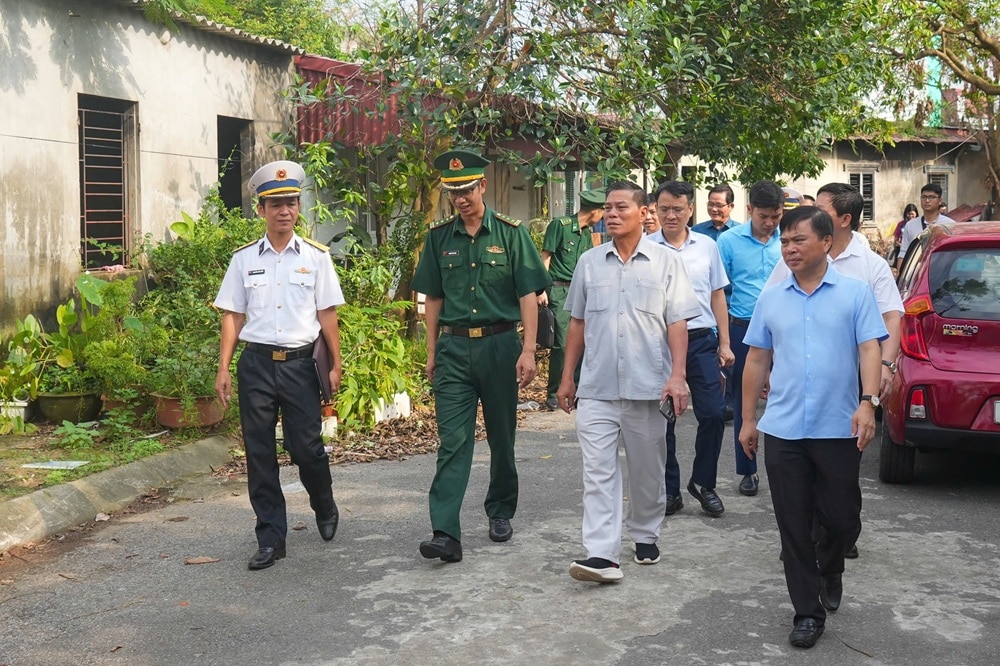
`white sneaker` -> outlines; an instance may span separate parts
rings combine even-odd
[[[623,574],[619,566],[607,560],[600,558],[590,558],[586,560],[577,560],[572,562],[569,568],[570,576],[577,580],[604,583],[618,582],[623,579]]]

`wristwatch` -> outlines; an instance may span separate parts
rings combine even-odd
[[[881,402],[877,395],[861,395],[860,401],[869,401],[872,405],[872,406],[876,408],[880,406]]]
[[[889,368],[891,373],[895,374],[897,370],[897,363],[895,362],[889,361],[882,359],[881,364]]]

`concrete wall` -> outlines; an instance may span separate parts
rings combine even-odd
[[[80,189],[77,114],[79,93],[135,102],[139,126],[136,209],[131,231],[138,239],[147,233],[157,240],[166,238],[166,227],[184,211],[196,214],[208,190],[217,182],[217,116],[251,120],[253,155],[244,156],[249,166],[280,157],[267,136],[290,127],[291,110],[279,95],[291,81],[291,54],[242,42],[184,25],[173,31],[148,23],[139,10],[111,2],[68,0],[4,0],[0,5],[0,172],[0,336],[28,312],[43,312],[66,297],[80,268]]]

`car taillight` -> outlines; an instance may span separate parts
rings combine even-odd
[[[904,314],[901,321],[901,348],[903,353],[912,358],[928,361],[929,358],[921,322],[924,315],[932,311],[930,300],[925,296],[919,296],[908,300],[904,307]]]
[[[909,417],[915,419],[926,419],[926,398],[924,389],[918,388],[911,391],[908,413]]]

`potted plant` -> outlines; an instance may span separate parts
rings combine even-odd
[[[224,411],[215,394],[214,386],[218,364],[218,342],[214,340],[187,340],[180,338],[168,345],[157,357],[148,375],[146,384],[155,403],[157,423],[169,428],[192,427],[206,427],[220,422],[224,416]]]
[[[0,367],[0,433],[13,432],[25,432],[32,429],[27,426],[29,414],[30,401],[36,398],[38,391],[39,374],[44,356],[44,347],[41,328],[35,316],[29,315],[23,320],[17,322],[15,335],[7,342],[5,359]]]
[[[100,381],[95,375],[79,365],[71,365],[66,368],[54,363],[45,367],[40,377],[37,401],[40,412],[45,419],[52,422],[60,423],[67,421],[78,423],[96,420],[102,408]]]

